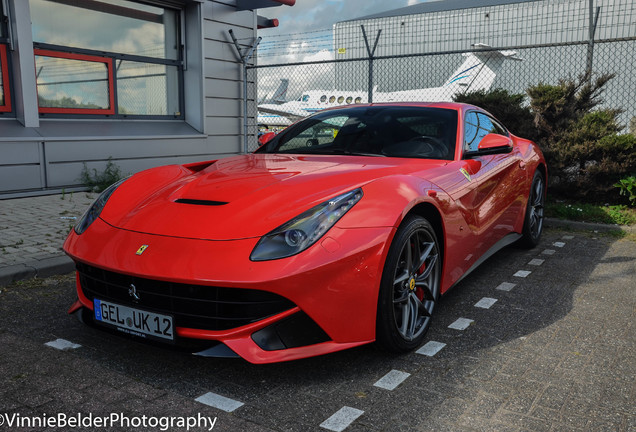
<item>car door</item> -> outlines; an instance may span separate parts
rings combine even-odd
[[[502,152],[494,154],[480,154],[478,147],[482,139],[487,135],[493,133],[509,137],[512,143],[513,137],[497,120],[480,111],[468,111],[465,117],[464,124],[464,159],[474,187],[470,197],[470,204],[474,212],[474,223],[475,234],[478,239],[479,252],[484,253],[505,235],[511,232],[517,215],[523,204],[520,199],[519,189],[523,184],[523,176],[519,167],[520,158],[513,145],[511,152]]]

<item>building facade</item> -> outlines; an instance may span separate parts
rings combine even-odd
[[[379,33],[373,79],[378,91],[396,91],[440,86],[463,61],[462,53],[469,52],[477,44],[484,44],[496,49],[515,50],[523,62],[506,62],[494,82],[492,88],[503,88],[513,92],[524,93],[527,88],[540,82],[556,84],[559,79],[576,78],[586,72],[590,60],[593,74],[613,73],[617,76],[607,84],[604,96],[606,106],[624,110],[621,120],[628,126],[636,114],[636,67],[633,60],[636,46],[636,3],[632,0],[476,0],[469,2],[457,0],[427,2],[347,21],[335,23],[333,31],[335,59],[343,62],[336,65],[335,86],[340,89],[356,90],[367,86],[367,68],[353,67],[348,61],[369,56],[360,26],[364,26],[370,47]]]
[[[0,124],[0,199],[82,189],[80,175],[83,169],[103,171],[110,160],[125,174],[160,165],[215,159],[240,152],[242,143],[242,63],[228,31],[232,30],[242,48],[249,47],[256,36],[257,28],[265,21],[254,9],[283,3],[289,4],[290,0],[82,0],[1,0],[0,5]],[[249,82],[250,94],[255,82]]]

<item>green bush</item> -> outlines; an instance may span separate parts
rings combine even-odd
[[[636,205],[636,176],[633,175],[621,180],[617,183],[613,185],[618,188],[620,195],[626,196],[629,200],[632,206]]]
[[[90,190],[94,192],[101,192],[111,185],[115,183],[123,178],[120,168],[112,162],[112,158],[109,157],[105,170],[103,172],[99,172],[95,169],[92,170],[92,174],[87,167],[85,162],[80,177],[82,183],[89,187]]]
[[[510,129],[513,134],[532,140],[536,139],[538,130],[534,124],[534,117],[529,107],[525,102],[527,96],[523,94],[512,94],[501,88],[488,91],[481,90],[464,94],[458,94],[453,97],[453,101],[474,105],[484,109],[494,116]]]
[[[570,79],[561,80],[555,85],[540,83],[527,89],[529,106],[526,102],[526,96],[522,94],[512,94],[502,89],[474,92],[455,96],[453,100],[475,105],[487,110],[504,123],[514,134],[535,141],[543,151],[548,165],[550,193],[561,197],[581,200],[586,202],[615,203],[626,202],[616,193],[615,184],[636,171],[636,137],[631,134],[619,134],[623,127],[617,122],[621,109],[600,108],[604,87],[614,76],[607,74],[591,80],[585,75],[576,80]]]
[[[557,85],[539,84],[528,89],[531,108],[538,131],[537,139],[543,150],[548,164],[551,192],[564,197],[581,199],[590,202],[617,202],[621,199],[613,190],[613,185],[619,180],[636,169],[636,138],[631,134],[617,135],[622,128],[618,121],[618,116],[622,111],[618,109],[607,108],[599,109],[602,99],[603,88],[614,75],[601,75],[593,81],[584,76],[576,80],[561,80]]]

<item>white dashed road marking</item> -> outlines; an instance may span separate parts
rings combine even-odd
[[[470,319],[464,318],[460,318],[453,322],[450,326],[449,324],[448,328],[459,330],[464,330],[470,326],[470,325],[475,321]]]
[[[425,355],[431,357],[438,353],[440,350],[446,346],[446,344],[441,342],[434,341],[430,341],[416,351],[417,354]]]
[[[232,412],[238,408],[244,405],[243,403],[220,395],[210,392],[209,392],[195,399],[195,401],[199,402],[206,405],[228,412]]]
[[[547,249],[543,251],[542,254],[547,255],[553,255],[556,251],[552,249]]]
[[[388,390],[393,390],[411,375],[409,373],[397,370],[392,370],[375,383],[374,386]]]
[[[45,343],[45,345],[59,350],[65,351],[75,349],[77,349],[81,347],[81,345],[73,343],[69,341],[62,339],[59,339]]]
[[[570,235],[566,235],[562,237],[565,240],[570,240],[574,239],[574,236]]]
[[[526,278],[530,273],[531,275],[531,271],[519,270],[513,276],[522,278]]]
[[[502,291],[510,291],[517,285],[514,283],[504,282],[500,284],[496,289]]]
[[[553,246],[561,248],[561,247],[565,246],[565,243],[563,242],[555,242],[554,241]]]
[[[493,298],[484,297],[475,304],[474,306],[479,308],[488,309],[497,302],[497,299]]]
[[[345,406],[338,411],[322,423],[321,422],[320,427],[336,432],[342,432],[352,423],[365,412],[363,411],[349,407]]]
[[[535,259],[537,258],[533,259],[528,263],[529,265],[538,266],[542,265],[545,261],[546,260],[540,259]]]

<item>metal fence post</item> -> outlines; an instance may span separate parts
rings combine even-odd
[[[371,49],[369,44],[364,25],[360,25],[363,34],[364,40],[369,58],[369,62],[368,73],[369,71],[368,80],[368,103],[373,103],[373,87],[374,89],[373,81],[374,77],[373,74],[374,58],[374,54],[378,44],[379,39],[382,29],[378,30],[374,44],[373,48]]]
[[[258,45],[262,39],[261,37],[256,38],[244,54],[231,28],[229,32],[241,60],[243,68],[243,127],[244,135],[243,144],[241,150],[243,154],[247,153],[248,148],[248,125],[247,121],[248,113],[248,96],[247,92],[248,88],[248,63]]]
[[[589,36],[587,54],[587,62],[585,76],[590,84],[592,79],[593,61],[594,41],[595,33],[597,26],[599,16],[600,12],[600,6],[596,8],[596,15],[593,14],[594,10],[593,4],[595,0],[589,0]]]

